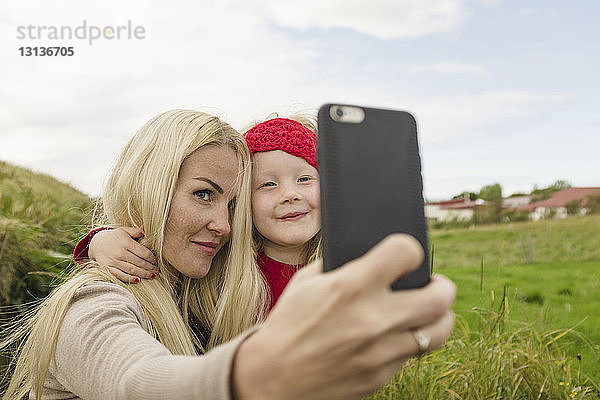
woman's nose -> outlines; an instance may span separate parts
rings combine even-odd
[[[213,232],[219,236],[223,236],[228,235],[231,231],[230,219],[230,215],[229,208],[226,206],[220,207],[216,210],[207,226],[208,229]]]

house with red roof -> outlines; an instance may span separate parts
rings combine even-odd
[[[441,222],[462,221],[467,221],[472,219],[476,208],[484,206],[486,202],[480,199],[473,201],[466,197],[461,197],[454,199],[445,201],[433,202],[427,202],[425,205],[425,214],[426,218]]]
[[[588,196],[595,195],[600,195],[600,187],[572,187],[555,192],[549,199],[535,202],[519,207],[519,210],[528,210],[530,213],[530,219],[534,220],[538,220],[546,218],[553,214],[555,218],[566,218],[567,214],[567,205],[579,200],[580,214],[584,216],[587,212],[586,205],[588,201]]]

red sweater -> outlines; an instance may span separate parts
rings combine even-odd
[[[86,236],[79,240],[74,249],[73,257],[75,262],[80,263],[86,261],[89,257],[88,251],[91,240],[96,233],[108,229],[112,229],[109,227],[99,227],[90,231]]]
[[[292,265],[283,263],[275,260],[267,256],[263,253],[260,253],[257,258],[257,262],[268,284],[271,294],[271,301],[270,310],[274,305],[296,271],[304,266],[302,265]]]
[[[260,253],[257,258],[257,262],[268,284],[272,296],[271,301],[270,309],[272,308],[296,271],[304,265],[290,265],[275,260],[267,256],[263,253]],[[105,229],[111,229],[106,227],[101,227],[93,230],[78,242],[74,251],[74,258],[76,262],[81,262],[88,258],[88,247],[92,237],[99,231]]]

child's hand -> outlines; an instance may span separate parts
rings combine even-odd
[[[135,241],[144,235],[143,228],[124,227],[102,231],[95,234],[91,240],[89,246],[89,257],[102,266],[107,266],[109,270],[115,277],[124,282],[130,283],[139,282],[139,278],[153,278],[160,272],[157,266],[157,260],[153,253],[147,248]]]

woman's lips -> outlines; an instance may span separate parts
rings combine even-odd
[[[209,256],[213,256],[216,254],[217,250],[218,243],[212,242],[200,242],[192,241],[192,243],[199,247],[199,249]]]
[[[298,220],[304,217],[304,216],[308,214],[307,210],[306,212],[294,212],[288,213],[278,218],[279,220],[284,221],[293,221]]]

